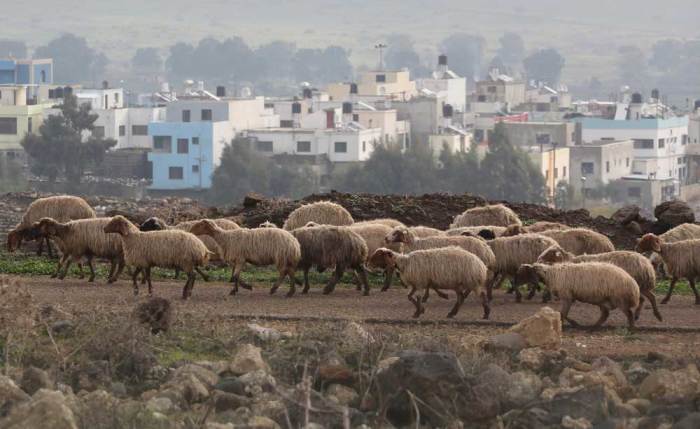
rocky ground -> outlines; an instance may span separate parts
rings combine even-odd
[[[106,296],[101,304],[91,297],[91,305],[77,299],[76,286],[69,286],[62,300],[20,280],[0,279],[0,340],[3,372],[0,376],[0,428],[235,428],[338,428],[415,427],[418,419],[423,427],[530,428],[693,428],[699,425],[700,373],[698,369],[697,339],[692,335],[611,332],[594,334],[581,331],[563,333],[559,313],[544,307],[510,328],[485,329],[453,325],[389,325],[364,323],[360,320],[300,321],[239,320],[206,309],[206,305],[181,304],[173,300]],[[638,349],[608,357],[615,341],[621,351],[628,342],[653,346],[643,353]],[[671,354],[662,343],[686,341],[687,350]],[[178,287],[158,284],[161,295],[168,298]]]

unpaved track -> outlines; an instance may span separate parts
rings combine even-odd
[[[231,286],[224,283],[196,282],[192,298],[186,302],[179,300],[183,282],[154,282],[154,294],[175,301],[179,313],[203,315],[207,317],[227,319],[254,318],[273,320],[331,320],[346,319],[377,323],[411,323],[414,307],[406,298],[406,289],[394,288],[384,294],[375,288],[369,297],[365,297],[348,285],[339,286],[333,294],[324,296],[318,286],[313,287],[308,295],[298,294],[291,298],[286,298],[287,284],[281,286],[276,295],[269,296],[269,284],[256,284],[253,291],[242,290],[235,298],[228,295]],[[62,281],[40,277],[14,277],[28,285],[37,302],[41,304],[53,304],[73,313],[91,312],[97,308],[113,312],[131,312],[135,304],[145,299],[147,290],[143,285],[139,297],[134,297],[130,282],[123,280],[113,285],[106,285],[103,280],[89,285],[85,280],[69,279]],[[659,305],[665,321],[659,322],[654,318],[647,302],[638,324],[642,331],[653,332],[657,331],[700,332],[700,306],[694,306],[692,297],[675,295],[668,305]],[[537,296],[533,301],[516,304],[513,296],[496,291],[491,307],[491,317],[486,326],[502,327],[513,324],[537,311],[542,305]],[[453,299],[443,300],[432,293],[424,314],[419,320],[423,323],[437,322],[447,323],[446,315],[454,303]],[[452,323],[458,325],[481,324],[482,308],[475,296],[470,296]],[[582,323],[591,324],[598,318],[598,308],[577,302],[572,309],[571,317]],[[607,323],[608,330],[626,326],[626,320],[619,311],[613,311]],[[549,304],[558,310],[559,303]]]

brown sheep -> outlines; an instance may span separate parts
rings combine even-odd
[[[563,230],[547,230],[538,234],[549,237],[553,239],[565,250],[575,255],[592,254],[611,252],[616,249],[610,239],[604,235],[588,229],[582,228],[574,228]]]
[[[328,201],[322,201],[303,205],[291,212],[284,224],[282,228],[288,231],[303,227],[306,223],[311,221],[322,225],[345,226],[350,225],[354,223],[352,216],[346,209],[338,204]]]
[[[513,224],[520,224],[522,223],[518,216],[509,208],[502,204],[495,204],[469,209],[461,214],[456,216],[450,226],[450,229],[469,226],[489,225],[506,227]]]

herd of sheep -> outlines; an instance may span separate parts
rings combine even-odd
[[[409,227],[394,219],[383,219],[355,222],[349,212],[335,203],[319,202],[302,206],[291,213],[281,229],[268,221],[254,229],[243,228],[228,219],[202,219],[171,226],[157,218],[151,218],[138,226],[123,217],[98,218],[92,208],[80,197],[57,196],[35,200],[28,208],[19,224],[7,236],[7,246],[11,253],[26,239],[56,244],[61,254],[54,276],[63,280],[72,262],[78,263],[82,277],[82,264],[86,263],[90,271],[89,282],[95,279],[94,258],[111,261],[108,283],[115,282],[128,266],[135,294],[139,292],[139,274],[152,295],[151,268],[156,267],[174,269],[188,276],[181,295],[184,300],[191,296],[197,273],[207,280],[201,269],[214,261],[232,267],[232,295],[241,288],[252,289],[240,276],[246,265],[275,266],[279,275],[269,291],[272,295],[286,279],[289,283],[288,297],[294,295],[297,285],[303,285],[303,294],[309,291],[309,269],[331,270],[330,279],[323,289],[324,294],[332,293],[345,271],[352,270],[359,289],[369,296],[368,269],[385,274],[383,292],[391,286],[394,273],[410,291],[408,298],[415,307],[414,318],[421,315],[431,290],[442,298],[448,298],[444,291],[454,291],[457,300],[447,317],[456,315],[465,299],[473,292],[481,301],[484,319],[488,319],[493,290],[509,278],[517,302],[521,300],[520,286],[528,285],[530,300],[543,284],[542,299],[547,302],[553,296],[560,300],[562,317],[573,326],[579,326],[569,316],[570,307],[577,301],[599,306],[600,316],[594,327],[604,323],[612,309],[621,309],[633,329],[646,299],[651,304],[654,316],[662,320],[654,295],[657,269],[671,277],[669,290],[662,303],[668,302],[678,279],[687,279],[699,305],[700,299],[693,280],[700,274],[700,225],[683,224],[658,237],[650,233],[640,238],[635,251],[617,251],[607,237],[595,231],[549,222],[539,222],[525,226],[513,211],[501,204],[469,209],[455,218],[448,232],[421,226]],[[300,269],[303,273],[303,283],[294,276]]]

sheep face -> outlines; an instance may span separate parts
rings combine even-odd
[[[303,227],[310,228],[321,226],[321,225],[315,222],[311,221],[308,221]]]
[[[635,250],[640,253],[649,252],[655,252],[659,253],[661,250],[661,239],[657,236],[650,233],[643,236],[639,241],[636,246]]]
[[[166,229],[165,223],[160,219],[156,217],[149,218],[140,225],[139,229],[144,232],[164,230]]]
[[[385,237],[385,241],[387,244],[396,243],[410,243],[410,235],[408,229],[403,227],[396,227]]]
[[[123,236],[129,235],[130,229],[133,225],[124,217],[119,215],[114,217],[103,229],[106,234],[113,233],[117,233]]]
[[[277,228],[279,227],[275,224],[269,221],[265,221],[259,225],[259,228]]]
[[[542,253],[539,257],[537,261],[538,263],[551,264],[566,262],[572,260],[571,255],[564,251],[558,246],[551,246]]]
[[[53,219],[49,218],[42,218],[39,222],[35,223],[32,228],[39,232],[41,235],[55,236],[59,225],[60,224]]]
[[[508,226],[502,235],[502,236],[506,237],[520,235],[525,233],[525,232],[524,228],[520,225],[516,224],[511,224],[513,225]]]
[[[215,232],[217,228],[214,222],[208,219],[204,219],[196,223],[191,227],[190,232],[195,235],[211,235]]]
[[[8,233],[7,238],[7,250],[11,253],[18,249],[22,242],[23,236],[21,231],[17,230],[13,230]]]
[[[495,232],[494,234],[493,230],[487,229],[481,229],[477,235],[485,240],[489,241],[495,239],[496,237]]]
[[[391,268],[395,267],[396,261],[394,252],[388,249],[384,248],[380,248],[373,253],[368,260],[368,266],[381,269]]]
[[[528,264],[524,264],[518,268],[514,281],[514,286],[520,286],[526,284],[534,284],[538,283],[540,279],[537,271],[533,265]]]

